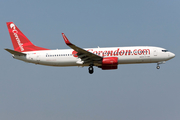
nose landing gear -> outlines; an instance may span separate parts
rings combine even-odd
[[[159,69],[160,69],[160,66],[158,64],[156,68]]]
[[[160,69],[160,64],[165,64],[165,61],[162,61],[157,63],[157,67],[155,68]]]

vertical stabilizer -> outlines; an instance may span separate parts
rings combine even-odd
[[[48,50],[48,49],[36,46],[21,32],[13,22],[7,22],[7,25],[8,29],[12,42],[13,46],[15,51],[22,52],[33,51],[44,50]]]

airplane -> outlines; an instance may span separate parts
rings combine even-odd
[[[72,49],[63,49],[51,50],[49,49],[36,46],[25,36],[13,22],[6,22],[7,26],[11,39],[14,49],[15,50],[9,49],[4,49],[7,51],[12,54],[13,58],[26,62],[31,63],[42,65],[51,66],[65,67],[66,66],[79,66],[83,67],[85,66],[89,66],[88,70],[91,75],[94,71],[94,66],[95,66],[102,69],[103,70],[114,70],[118,68],[118,64],[130,64],[151,63],[157,63],[157,69],[160,69],[160,64],[162,64],[171,59],[175,57],[174,53],[170,52],[166,49],[160,47],[148,46],[142,46],[120,47],[107,47],[99,48],[101,47],[95,48],[81,48],[71,43],[65,35],[66,34],[62,33],[62,36],[67,46],[68,46]]]

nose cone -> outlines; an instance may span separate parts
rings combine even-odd
[[[174,58],[175,56],[175,54],[171,52],[169,54],[170,59]]]

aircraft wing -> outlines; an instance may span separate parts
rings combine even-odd
[[[17,55],[25,55],[27,54],[23,53],[9,49],[4,49],[7,51],[12,54]]]
[[[77,52],[78,59],[79,57],[83,62],[84,60],[84,64],[88,63],[91,64],[92,64],[101,60],[102,60],[103,57],[100,56],[90,52],[81,48],[76,46],[77,45],[72,44],[65,35],[66,34],[62,33],[63,38],[66,44],[71,48]]]

